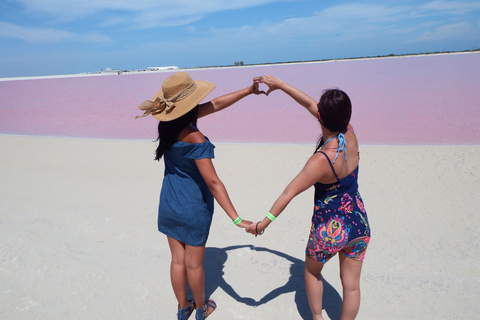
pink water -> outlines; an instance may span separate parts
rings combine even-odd
[[[352,122],[362,144],[401,145],[406,144],[421,145],[480,144],[480,53],[466,53],[362,60],[356,60],[216,69],[203,69],[188,71],[192,78],[211,81],[217,84],[217,89],[212,92],[208,99],[248,86],[254,76],[266,74],[275,75],[300,88],[315,99],[319,98],[323,89],[337,87],[347,92],[353,103]],[[136,108],[144,99],[151,99],[169,73],[142,73],[135,74],[0,81],[0,133],[11,134],[118,139],[156,139],[156,120],[151,117],[134,120],[141,112]],[[276,91],[269,96],[250,96],[224,111],[199,120],[199,128],[214,142],[269,143],[315,143],[319,135],[319,126],[315,119],[282,92]]]

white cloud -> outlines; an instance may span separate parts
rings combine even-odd
[[[114,23],[133,23],[140,27],[163,26],[174,26],[188,23],[197,20],[203,16],[211,13],[259,6],[271,3],[280,2],[286,2],[305,1],[303,0],[249,0],[235,1],[213,0],[178,0],[174,1],[170,0],[144,0],[140,1],[122,0],[69,0],[67,6],[64,0],[11,0],[21,3],[27,11],[35,13],[45,14],[54,19],[60,21],[74,21],[95,14],[119,13],[123,15],[129,16],[129,19],[110,19],[110,24]]]
[[[305,51],[296,55],[315,55],[320,56],[319,50],[326,50],[331,51],[339,45],[343,47],[349,47],[349,41],[358,41],[365,38],[373,38],[383,34],[403,33],[412,32],[411,28],[402,28],[388,27],[389,23],[400,19],[398,15],[408,15],[409,9],[404,7],[389,7],[364,4],[353,4],[336,6],[313,13],[306,17],[288,19],[278,22],[268,22],[252,25],[245,25],[240,27],[202,30],[191,29],[190,39],[177,42],[173,47],[179,52],[183,49],[189,52],[189,48],[196,48],[196,51],[206,52],[213,50],[220,56],[238,56],[245,57],[247,52],[253,56],[257,52],[259,57],[257,59],[282,61],[286,51],[294,52],[300,50]],[[162,46],[169,47],[166,43],[152,42],[146,45],[159,50]],[[387,20],[388,24],[380,20]]]
[[[185,39],[173,45],[178,53],[183,48],[187,51],[192,47],[205,52],[214,48],[217,54],[230,56],[236,52],[244,57],[244,51],[251,51],[258,52],[262,59],[276,59],[286,51],[295,51],[300,49],[308,52],[313,52],[329,46],[328,50],[332,51],[334,46],[348,47],[350,41],[356,41],[357,44],[360,39],[372,39],[378,36],[412,32],[412,27],[399,28],[394,25],[395,21],[401,20],[401,16],[409,15],[411,11],[406,7],[388,7],[380,5],[356,4],[340,5],[321,10],[304,17],[287,19],[279,22],[268,22],[252,25],[246,25],[235,28],[225,28],[217,29],[212,27],[207,30],[198,30],[190,28],[190,39]],[[168,45],[160,42],[153,42],[145,45],[157,48]]]
[[[288,19],[274,24],[266,24],[261,26],[258,31],[252,31],[253,33],[260,32],[269,37],[281,37],[285,40],[289,38],[320,39],[337,38],[343,41],[373,38],[381,39],[385,36],[405,34],[413,38],[424,30],[431,29],[418,37],[416,41],[427,41],[443,39],[466,38],[473,38],[476,32],[480,36],[479,29],[470,22],[453,23],[458,21],[457,16],[463,11],[468,12],[480,9],[480,2],[444,1],[434,1],[424,6],[420,4],[411,6],[380,5],[364,3],[349,3],[332,6],[316,12],[308,17]],[[446,24],[449,14],[456,17],[450,24]],[[445,15],[440,19],[426,17]],[[441,26],[439,21],[444,21],[445,25]]]
[[[461,39],[468,38],[475,39],[480,39],[480,28],[478,22],[476,26],[470,24],[466,22],[462,22],[453,24],[443,25],[436,28],[432,31],[427,31],[414,40],[415,42],[434,41],[441,41]]]
[[[462,36],[462,32],[471,32],[473,22],[454,23],[462,20],[463,16],[456,16],[462,12],[480,9],[480,2],[435,0],[427,3],[423,2],[396,5],[388,2],[346,2],[328,7],[320,1],[316,2],[317,12],[305,12],[304,16],[279,21],[275,20],[232,28],[216,28],[212,26],[207,29],[198,30],[188,25],[204,18],[211,13],[270,4],[283,1],[294,2],[294,0],[246,0],[242,1],[200,0],[144,0],[140,1],[122,0],[69,0],[66,6],[64,0],[10,0],[21,2],[27,11],[34,12],[36,16],[47,16],[49,26],[52,19],[69,21],[78,20],[88,17],[90,23],[95,20],[102,26],[126,26],[145,29],[170,26],[187,26],[188,33],[178,38],[179,43],[199,42],[199,44],[209,43],[211,47],[234,47],[242,51],[246,47],[267,47],[294,50],[294,46],[313,48],[333,47],[339,45],[347,47],[352,43],[364,42],[367,47],[370,40],[378,43],[397,36],[402,42],[423,41],[451,38],[455,35]],[[43,28],[28,28],[3,22],[0,26],[0,36],[14,37],[30,42],[46,42],[79,41],[102,43],[112,42],[107,36],[96,34],[76,34],[58,29]],[[271,14],[264,19],[275,19],[275,14]],[[449,15],[455,15],[456,20],[448,20]],[[439,26],[442,19],[444,26]],[[155,41],[156,37],[150,37]]]
[[[112,42],[110,38],[104,35],[91,33],[85,34],[77,34],[62,30],[50,28],[30,28],[0,21],[0,37],[16,38],[31,43],[56,43],[68,41],[83,42],[107,44]]]
[[[275,24],[263,25],[261,28],[262,32],[271,36],[275,35],[283,37],[299,37],[328,38],[337,37],[341,34],[343,40],[362,38],[382,34],[398,32],[403,29],[404,33],[412,29],[404,27],[400,28],[393,24],[411,14],[409,8],[400,6],[398,7],[390,7],[379,5],[352,3],[333,6],[314,13],[308,17],[288,19]]]
[[[200,20],[213,13],[244,8],[250,8],[280,2],[292,2],[305,0],[248,0],[236,1],[214,0],[144,0],[140,1],[122,0],[68,0],[68,5],[65,4],[65,0],[11,0],[23,4],[25,10],[38,16],[44,15],[54,21],[75,21],[94,16],[102,22],[96,24],[103,26],[124,25],[139,29],[187,25]],[[297,25],[300,21],[313,22],[322,27],[322,30],[334,30],[328,25],[335,26],[337,30],[342,27],[346,27],[350,30],[355,29],[355,22],[357,28],[373,32],[382,24],[392,25],[396,21],[441,14],[460,15],[470,11],[480,9],[480,1],[458,1],[437,0],[427,3],[421,2],[414,5],[391,5],[387,3],[377,4],[365,2],[348,2],[326,8],[308,17],[285,21],[276,25],[279,27]],[[320,8],[326,5],[319,1],[317,6]],[[320,29],[314,26],[316,30]]]
[[[479,40],[480,34],[480,28],[473,22],[454,23],[454,21],[448,22],[448,12],[439,12],[439,9],[427,9],[420,4],[412,6],[404,6],[380,5],[364,3],[347,3],[326,8],[313,13],[306,17],[292,18],[277,22],[266,22],[254,25],[247,25],[237,28],[213,29],[200,35],[198,31],[192,31],[192,38],[187,43],[200,42],[194,47],[217,48],[216,51],[242,52],[246,48],[260,52],[265,56],[279,56],[286,51],[292,51],[294,55],[306,55],[310,52],[325,54],[345,51],[347,55],[356,50],[366,50],[370,47],[377,46],[377,50],[388,43],[397,45],[404,51],[416,51],[406,44],[447,40],[458,40],[464,43],[473,43]],[[296,54],[295,50],[303,51]],[[444,25],[440,26],[442,20]]]
[[[462,15],[467,13],[471,11],[480,10],[480,2],[478,1],[469,2],[463,1],[453,1],[437,0],[426,4],[424,7],[427,10],[445,11],[445,13],[456,15]]]

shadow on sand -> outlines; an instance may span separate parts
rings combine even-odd
[[[312,318],[305,289],[304,278],[304,261],[275,250],[249,245],[239,245],[222,248],[210,247],[206,247],[204,263],[206,297],[209,297],[219,287],[233,298],[239,302],[251,306],[259,306],[268,302],[283,294],[291,292],[295,292],[295,301],[299,315],[306,320]],[[259,302],[251,298],[239,296],[233,287],[225,281],[223,269],[228,258],[228,251],[242,248],[250,248],[251,250],[267,252],[274,255],[285,258],[292,263],[290,269],[290,276],[287,282],[265,295]],[[323,300],[323,308],[331,320],[340,319],[342,300],[338,292],[323,278],[324,287]]]

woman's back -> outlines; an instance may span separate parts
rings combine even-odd
[[[349,130],[343,135],[346,146],[339,150],[339,139],[333,139],[321,147],[317,149],[317,154],[321,150],[325,155],[317,155],[322,163],[323,170],[327,170],[324,176],[317,182],[325,184],[334,183],[338,181],[337,178],[341,180],[352,173],[358,166],[359,162],[359,156],[358,141],[352,127],[349,124]],[[329,161],[327,166],[323,158],[321,159],[326,155]],[[347,155],[345,160],[345,151]],[[333,166],[333,171],[331,167],[331,166]]]

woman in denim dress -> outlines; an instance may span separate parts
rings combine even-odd
[[[202,320],[209,316],[216,308],[216,303],[211,299],[205,299],[205,290],[203,264],[205,247],[211,224],[215,199],[237,227],[246,228],[251,222],[240,218],[231,202],[225,187],[217,175],[211,159],[214,158],[214,145],[198,129],[196,124],[197,118],[222,110],[250,94],[259,94],[258,83],[244,89],[217,98],[205,103],[199,103],[217,86],[210,82],[198,80],[194,81],[186,72],[179,72],[170,76],[163,82],[162,87],[155,95],[152,101],[147,100],[138,107],[145,112],[141,117],[151,115],[160,121],[158,125],[158,138],[159,144],[156,150],[156,161],[164,157],[165,170],[158,211],[158,230],[166,235],[172,256],[170,272],[171,282],[178,304],[177,320],[187,320],[195,309],[196,320]],[[190,287],[194,300],[187,301],[187,282]]]

